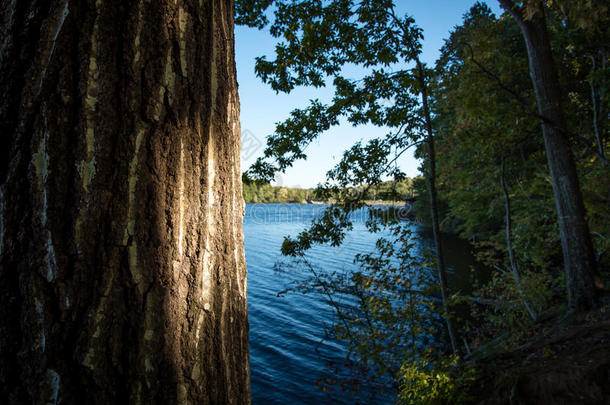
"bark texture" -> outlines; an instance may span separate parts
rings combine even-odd
[[[500,4],[511,13],[520,27],[526,43],[530,69],[530,74],[538,105],[539,113],[543,117],[542,128],[547,158],[552,180],[558,219],[567,283],[569,305],[571,309],[582,309],[597,306],[598,299],[594,281],[596,270],[595,256],[585,216],[585,211],[575,164],[568,136],[567,127],[561,103],[560,87],[554,61],[542,3],[536,0],[535,5],[538,11],[529,19],[525,18],[523,7],[516,7],[511,0],[500,0]]]
[[[249,402],[248,335],[245,262],[243,253],[239,110],[234,61],[233,2],[224,0],[138,0],[134,1],[4,0],[0,16],[0,291],[0,403],[107,404],[112,403],[243,404]]]

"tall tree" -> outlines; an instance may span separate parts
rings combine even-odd
[[[418,57],[416,59],[417,68],[416,79],[419,84],[425,123],[427,154],[427,171],[426,176],[428,184],[431,223],[435,245],[436,261],[442,300],[444,311],[447,315],[446,320],[451,346],[454,353],[458,354],[457,335],[456,329],[449,310],[448,299],[449,290],[447,281],[446,268],[444,254],[444,247],[442,242],[439,217],[439,208],[436,183],[437,179],[436,170],[436,154],[434,134],[432,127],[432,121],[428,98],[428,85],[423,66]]]
[[[243,253],[239,110],[234,62],[233,3],[225,0],[182,1],[117,1],[32,0],[4,2],[0,14],[0,252],[0,403],[160,403],[241,404],[249,402],[249,382],[245,261]]]
[[[499,0],[501,6],[511,14],[519,26],[526,43],[530,67],[530,75],[538,104],[539,113],[542,118],[542,130],[555,198],[567,283],[569,307],[573,309],[589,308],[597,304],[597,295],[594,279],[596,271],[596,261],[585,215],[585,211],[575,164],[569,140],[567,126],[561,103],[560,85],[553,57],[545,16],[545,8],[541,0],[527,2],[527,5],[519,5],[514,0]]]

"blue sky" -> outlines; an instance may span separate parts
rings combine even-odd
[[[236,58],[241,112],[240,116],[242,131],[247,131],[245,138],[248,145],[242,154],[242,171],[247,169],[263,151],[266,136],[274,132],[275,124],[287,118],[292,109],[306,107],[310,99],[319,98],[323,103],[332,99],[332,88],[297,88],[289,94],[277,94],[267,85],[262,83],[254,74],[254,65],[255,57],[265,55],[270,59],[274,59],[274,51],[275,39],[266,32],[240,26],[235,29],[236,43]],[[388,130],[371,126],[354,127],[346,123],[330,129],[307,148],[308,160],[296,162],[294,166],[276,178],[276,184],[291,187],[313,187],[324,180],[326,172],[338,162],[344,150],[359,140],[365,141],[385,134]],[[439,55],[439,51],[452,28],[461,23],[463,16],[475,2],[475,0],[394,0],[400,14],[407,13],[414,17],[417,25],[423,28],[424,34],[422,60],[432,65]],[[399,162],[401,168],[410,176],[417,176],[419,163],[408,151]],[[496,0],[485,1],[497,15],[501,12]]]

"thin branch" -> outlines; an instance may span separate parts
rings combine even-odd
[[[504,198],[505,206],[506,238],[506,242],[510,263],[519,294],[520,294],[523,305],[533,320],[536,321],[537,317],[538,317],[536,312],[530,304],[523,287],[516,260],[512,243],[512,222],[510,200],[505,180],[505,158],[501,157],[500,182],[501,187]]]
[[[342,322],[351,340],[353,341],[353,335],[350,327],[345,318],[342,314],[342,311],[339,306],[335,301],[332,294],[327,285],[321,278],[310,262],[301,254],[300,256],[301,262],[305,264],[310,271],[318,282],[322,287],[326,296],[327,296],[331,305],[337,312],[337,314]]]

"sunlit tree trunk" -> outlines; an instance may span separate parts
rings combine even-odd
[[[535,11],[530,18],[526,18],[524,8],[515,6],[513,0],[499,0],[501,5],[510,12],[520,27],[527,46],[530,69],[530,74],[537,101],[540,115],[544,117],[542,128],[547,159],[550,170],[556,205],[567,283],[569,305],[570,309],[579,309],[590,308],[598,303],[597,291],[594,282],[596,267],[594,252],[586,220],[584,206],[575,164],[567,133],[567,127],[561,103],[560,87],[554,61],[544,14],[544,7],[540,1],[529,2],[528,7],[534,7]]]
[[[136,1],[5,0],[0,11],[0,348],[0,403],[133,404],[244,404],[249,402],[246,284],[242,234],[243,203],[241,194],[239,109],[234,61],[232,1],[216,0]]]

